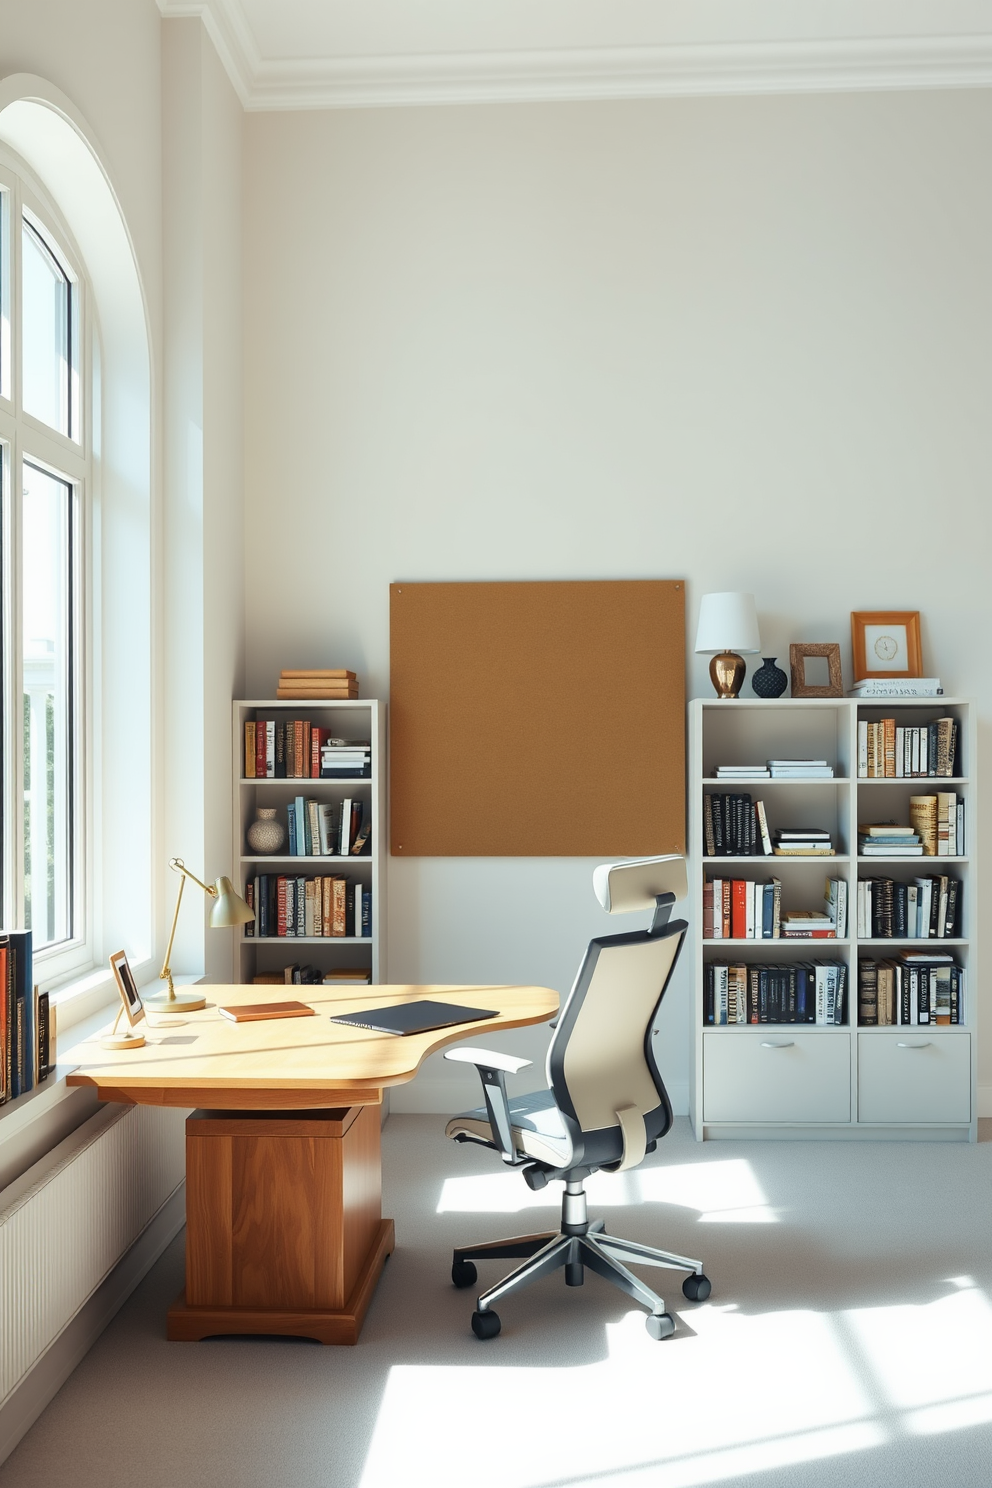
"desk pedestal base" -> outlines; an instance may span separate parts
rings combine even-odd
[[[168,1312],[167,1335],[168,1340],[192,1342],[219,1335],[286,1335],[313,1339],[324,1344],[355,1344],[381,1272],[394,1247],[394,1223],[387,1219],[380,1222],[375,1242],[353,1291],[342,1311],[333,1311],[193,1306],[187,1305],[185,1290]]]
[[[216,1334],[285,1334],[315,1338],[326,1343],[355,1343],[382,1267],[395,1242],[393,1222],[381,1218],[380,1117],[378,1105],[322,1110],[276,1112],[196,1111],[186,1123],[186,1289],[168,1316],[167,1337],[175,1341],[192,1341]]]

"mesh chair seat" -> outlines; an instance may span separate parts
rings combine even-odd
[[[573,1149],[551,1090],[545,1090],[510,1099],[509,1106],[513,1144],[519,1153],[557,1168],[567,1167]],[[450,1138],[463,1137],[497,1147],[485,1106],[453,1117],[445,1127],[445,1135]]]

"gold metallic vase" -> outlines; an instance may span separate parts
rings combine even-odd
[[[712,683],[719,699],[723,700],[736,699],[739,695],[746,673],[746,664],[741,656],[731,651],[724,651],[713,656],[710,662],[709,672]]]

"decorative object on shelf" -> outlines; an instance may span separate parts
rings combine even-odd
[[[186,878],[190,879],[215,900],[210,917],[211,928],[228,928],[254,921],[254,912],[236,892],[229,877],[220,876],[211,887],[189,871],[180,857],[173,857],[169,866],[180,875],[180,883],[173,920],[160,978],[167,981],[167,989],[147,998],[146,1005],[158,1012],[188,1012],[203,1008],[206,999],[194,990],[177,993],[174,986],[170,962]]]
[[[776,665],[777,658],[762,658],[764,664],[752,675],[751,686],[757,696],[766,699],[774,699],[783,695],[788,684],[788,677],[785,671]]]
[[[115,1050],[123,1050],[141,1047],[145,1044],[145,1036],[137,1030],[137,1025],[145,1018],[145,1012],[137,986],[125,952],[122,950],[111,955],[109,959],[118,987],[122,1004],[109,1035],[104,1035],[101,1040],[103,1047]],[[118,1029],[122,1016],[126,1019],[128,1029],[119,1033]]]
[[[300,670],[284,669],[280,674],[277,685],[276,695],[278,699],[294,700],[311,699],[356,700],[359,694],[357,675],[345,669],[304,669]]]
[[[255,821],[249,826],[246,834],[248,845],[254,853],[264,856],[276,855],[283,846],[286,838],[285,828],[277,819],[276,808],[258,808]]]
[[[744,658],[737,652],[756,652],[761,648],[753,593],[720,592],[702,595],[695,646],[696,653],[714,653],[709,667],[710,677],[718,697],[722,700],[737,699],[747,670]]]
[[[855,682],[874,678],[919,679],[922,671],[922,659],[919,612],[851,612],[852,650]]]
[[[839,643],[792,643],[790,647],[791,690],[794,698],[831,698],[844,696]],[[829,678],[828,684],[819,686],[808,685],[806,679],[806,662],[807,658],[826,658]]]

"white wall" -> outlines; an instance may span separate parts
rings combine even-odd
[[[992,380],[992,204],[985,184],[992,132],[989,94],[932,93],[248,115],[245,136],[246,552],[248,695],[270,695],[281,665],[346,665],[359,671],[366,694],[388,696],[388,581],[402,579],[681,577],[688,579],[691,636],[700,592],[739,587],[756,591],[766,654],[784,655],[790,640],[841,640],[848,670],[851,608],[920,608],[926,668],[989,708],[987,416]],[[415,860],[390,862],[390,980],[535,981],[566,989],[585,939],[607,922],[592,902],[588,863],[573,861]],[[663,1066],[675,1099],[684,1097],[689,1049],[686,978],[667,999]],[[393,1098],[396,1107],[442,1103],[434,1069]],[[508,1036],[518,1050],[540,1051],[542,1031]],[[690,695],[706,691],[705,668],[692,658]],[[984,1040],[983,1081],[992,1085],[992,1037]],[[609,727],[590,699],[590,727]]]

